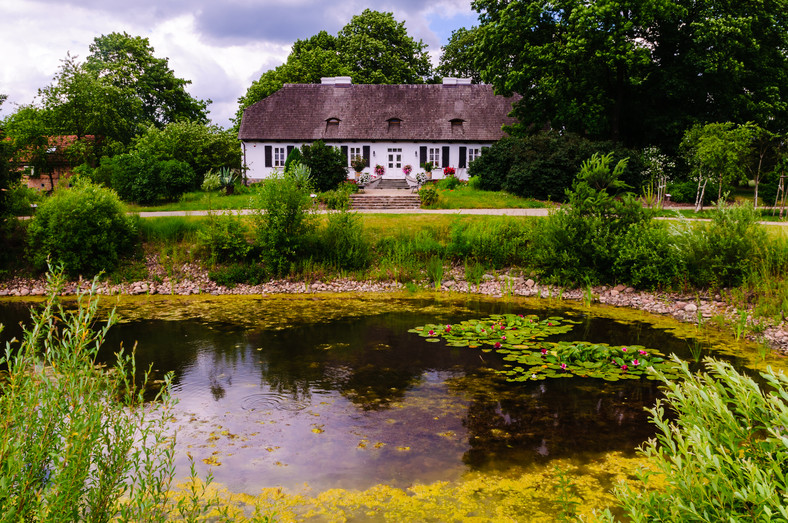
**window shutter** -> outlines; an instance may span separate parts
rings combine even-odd
[[[365,161],[365,166],[369,167],[370,165],[370,146],[363,146],[363,157]]]
[[[421,146],[419,150],[420,150],[419,155],[420,161],[420,165],[423,166],[427,161],[427,147],[425,146]]]
[[[445,145],[442,149],[442,163],[441,167],[446,167],[450,166],[450,147]]]
[[[462,146],[460,147],[459,148],[459,155],[458,168],[464,168],[468,165],[466,164],[467,156],[467,147]]]
[[[273,166],[272,157],[272,146],[268,145],[270,146],[265,146],[265,167],[271,167]]]
[[[290,153],[293,151],[294,147],[295,146],[289,145],[291,146],[287,146],[287,157],[289,157]]]
[[[350,163],[350,159],[348,156],[348,147],[346,146],[341,146],[341,152],[343,156],[344,156],[346,160],[346,163],[349,167]]]

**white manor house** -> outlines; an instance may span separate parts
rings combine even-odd
[[[384,178],[404,178],[403,167],[411,164],[414,174],[423,171],[420,167],[427,162],[434,163],[433,177],[442,178],[444,167],[453,167],[459,179],[467,179],[467,166],[487,147],[504,136],[503,126],[516,122],[508,116],[517,97],[506,98],[494,94],[491,86],[471,84],[469,79],[445,78],[442,85],[353,85],[349,77],[322,78],[322,84],[286,84],[277,92],[245,109],[239,132],[248,179],[252,181],[264,179],[276,170],[282,170],[288,154],[293,148],[322,140],[328,145],[341,148],[347,159],[349,177],[354,175],[349,163],[356,155],[365,158],[368,173],[378,164],[385,168]]]

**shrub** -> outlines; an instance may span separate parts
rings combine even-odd
[[[525,137],[508,137],[483,150],[482,155],[471,163],[468,171],[470,176],[480,176],[480,189],[497,191],[503,190],[522,197],[544,200],[564,200],[566,190],[570,189],[576,174],[584,161],[596,153],[613,151],[613,159],[617,161],[627,157],[632,157],[619,177],[626,183],[637,190],[641,186],[642,167],[638,156],[610,142],[594,142],[575,135],[552,132],[541,132]]]
[[[302,145],[301,152],[303,159],[302,163],[310,168],[312,174],[313,188],[317,191],[321,192],[334,189],[341,183],[347,179],[347,161],[345,157],[342,153],[341,149],[325,145],[322,140],[318,140],[311,145]]]
[[[48,256],[56,263],[61,263],[69,275],[94,275],[101,271],[113,271],[122,256],[129,254],[135,245],[136,233],[133,220],[128,216],[114,191],[88,183],[82,183],[70,189],[60,190],[42,203],[28,227],[29,243],[34,264],[39,269],[45,269]]]
[[[196,177],[192,168],[185,162],[175,160],[159,161],[133,154],[125,154],[103,159],[101,169],[109,169],[112,187],[116,190],[119,196],[124,200],[147,204],[162,200],[172,201],[177,199],[184,193],[196,186]]]
[[[527,252],[532,230],[531,222],[526,222],[505,217],[491,217],[483,222],[473,222],[469,223],[456,221],[451,225],[450,234],[450,240],[447,251],[450,256],[459,261],[471,259],[476,260],[481,260],[495,268],[521,264],[527,262]]]
[[[299,148],[293,148],[287,156],[283,169],[286,172],[290,171],[291,167],[299,164],[303,164],[304,160],[303,156]]]
[[[210,270],[208,274],[209,278],[218,284],[229,288],[233,288],[238,284],[243,284],[257,285],[264,282],[267,278],[266,270],[258,263],[234,263],[223,266],[218,266]]]
[[[246,238],[246,229],[240,217],[230,212],[217,214],[210,212],[207,226],[198,230],[197,237],[198,244],[208,251],[211,262],[244,261],[250,253],[252,247]]]
[[[706,373],[691,374],[686,363],[675,359],[681,366],[681,380],[668,380],[658,373],[666,387],[665,397],[649,410],[652,421],[658,430],[657,436],[646,442],[639,451],[653,463],[657,473],[641,472],[639,478],[649,490],[635,492],[622,483],[615,492],[627,521],[785,521],[788,517],[788,505],[785,497],[788,487],[785,472],[785,428],[788,421],[788,378],[781,372],[770,371],[761,374],[770,390],[766,393],[755,380],[736,371],[731,364],[711,359],[704,360]],[[607,521],[615,520],[608,512]]]
[[[347,212],[329,213],[325,228],[319,234],[322,258],[325,263],[338,270],[356,270],[365,269],[369,266],[371,258],[371,246],[370,241],[363,227],[363,223],[358,214]]]
[[[312,214],[313,204],[310,194],[309,188],[301,188],[292,177],[279,174],[275,174],[260,183],[259,192],[252,198],[256,208],[256,244],[261,251],[261,256],[267,271],[275,275],[286,275],[294,263],[304,256],[307,236],[315,230],[315,222]]]
[[[136,383],[133,357],[120,351],[111,372],[97,365],[97,355],[107,331],[114,321],[113,314],[104,326],[96,325],[97,300],[92,297],[79,296],[77,310],[69,313],[59,304],[57,296],[62,287],[62,276],[49,277],[50,296],[43,308],[33,308],[32,326],[26,331],[20,344],[8,348],[0,358],[0,366],[4,371],[0,386],[0,502],[3,521],[163,521],[172,507],[168,498],[173,474],[173,438],[169,437],[167,410],[171,407],[170,393],[171,375],[167,375],[155,401],[146,402],[143,394],[149,381],[147,373]],[[188,508],[200,509],[187,503]]]
[[[689,282],[699,287],[726,287],[740,285],[754,269],[762,249],[767,245],[768,239],[765,229],[758,224],[758,217],[751,204],[727,205],[720,202],[710,224],[693,224],[684,219],[674,230],[675,241],[686,267],[686,277]]]
[[[438,195],[437,191],[434,186],[428,185],[420,188],[418,192],[422,207],[428,207],[436,204],[438,200]]]
[[[461,185],[462,185],[462,181],[456,177],[452,175],[438,181],[437,180],[436,187],[446,190],[452,190]]]
[[[666,189],[666,193],[671,195],[671,202],[680,203],[695,204],[698,185],[696,181],[688,180],[689,181],[677,182],[669,182]],[[703,203],[705,205],[710,205],[716,196],[713,191],[706,190],[704,194]]]
[[[672,287],[677,283],[684,272],[682,259],[673,244],[673,239],[666,227],[652,222],[643,222],[631,226],[622,236],[618,237],[614,250],[613,275],[616,280],[626,282],[633,286],[647,289],[668,288]]]

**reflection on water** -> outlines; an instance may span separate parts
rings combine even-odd
[[[280,300],[202,302],[199,313],[180,314],[177,319],[133,319],[112,328],[103,353],[107,359],[121,344],[130,348],[137,340],[138,369],[152,365],[157,375],[173,370],[178,452],[175,464],[182,473],[188,470],[188,455],[193,456],[202,474],[211,464],[215,479],[236,491],[256,492],[261,487],[278,485],[298,490],[305,482],[318,491],[329,488],[367,488],[379,482],[397,486],[456,479],[469,470],[502,472],[558,458],[588,459],[610,450],[630,451],[653,433],[643,408],[652,405],[659,392],[654,382],[570,379],[514,384],[502,380],[493,372],[503,364],[497,355],[467,348],[448,348],[442,343],[430,343],[406,330],[430,322],[452,322],[496,312],[570,316],[581,323],[560,339],[642,345],[687,356],[687,342],[639,320],[623,323],[570,310],[535,310],[533,301],[475,301],[463,303],[403,298],[359,301],[355,309],[346,297],[338,299],[330,317],[331,303],[290,300],[286,312]],[[26,315],[20,305],[0,305],[0,322],[14,324]],[[243,320],[235,321],[222,311],[230,304],[243,304]],[[174,315],[178,304],[159,300],[159,307]],[[275,323],[278,307],[286,321]]]

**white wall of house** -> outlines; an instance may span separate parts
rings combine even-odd
[[[347,147],[348,165],[354,152],[363,155],[364,147],[369,147],[369,166],[364,172],[371,172],[377,164],[385,168],[384,178],[405,178],[402,169],[405,165],[411,165],[413,174],[424,171],[420,166],[421,162],[422,148],[426,148],[426,161],[435,161],[439,167],[433,168],[433,179],[444,178],[443,167],[455,167],[457,178],[468,180],[467,165],[480,154],[483,147],[489,147],[489,143],[398,142],[397,142],[325,142],[334,147]],[[243,142],[248,179],[255,181],[265,179],[276,170],[281,171],[288,153],[288,147],[300,148],[305,142]],[[266,165],[266,146],[270,146],[270,167]],[[348,178],[354,177],[354,171],[348,166]]]

